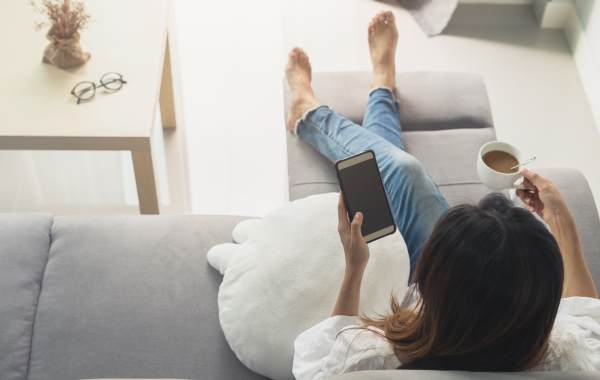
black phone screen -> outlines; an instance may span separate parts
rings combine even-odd
[[[363,236],[367,236],[376,232],[394,225],[386,194],[381,179],[380,174],[375,157],[372,153],[364,153],[371,154],[371,158],[353,165],[338,170],[338,177],[346,205],[351,218],[359,211],[364,214],[362,229]]]

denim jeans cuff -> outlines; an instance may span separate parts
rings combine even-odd
[[[293,135],[298,135],[298,127],[299,129],[301,123],[305,121],[312,115],[316,113],[319,109],[323,108],[329,110],[329,107],[325,105],[320,105],[307,110],[296,122],[293,131],[292,130]]]
[[[386,92],[391,95],[394,100],[397,101],[397,96],[396,89],[391,89],[387,87],[383,86],[379,86],[374,88],[369,92],[369,97],[376,92],[382,91]]]

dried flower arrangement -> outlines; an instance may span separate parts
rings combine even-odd
[[[90,59],[91,54],[83,51],[80,45],[80,31],[84,29],[87,25],[89,20],[89,15],[85,12],[84,2],[80,0],[29,0],[31,5],[37,13],[48,19],[35,22],[36,29],[40,30],[46,26],[50,27],[46,35],[50,42],[44,52],[43,62],[52,64],[63,69],[67,69],[79,66],[84,64]]]

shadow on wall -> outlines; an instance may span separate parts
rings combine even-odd
[[[505,27],[509,26],[530,27],[537,27],[537,20],[534,13],[533,8],[530,4],[497,4],[459,3],[452,17],[449,25],[474,26],[484,26],[488,27],[492,26]],[[401,6],[399,0],[373,0],[376,2],[400,9],[408,9],[418,8],[419,1],[408,1]],[[409,6],[412,2],[415,6]]]
[[[541,49],[548,51],[553,51],[559,54],[565,54],[564,46],[560,46],[556,44],[555,34],[562,34],[562,30],[554,29],[540,29],[532,6],[527,4],[513,4],[509,5],[493,4],[460,4],[443,35],[465,38],[478,39],[513,45],[517,44],[526,48]]]
[[[390,6],[395,6],[399,8],[412,9],[416,9],[420,7],[423,2],[423,0],[375,0],[375,2],[386,4]],[[400,6],[400,2],[402,2],[402,6]]]
[[[593,27],[591,24],[595,22],[599,24],[598,28],[600,31],[600,8],[598,5],[598,1],[590,0],[575,0],[575,4],[584,29],[588,30],[588,29]]]
[[[553,33],[563,33],[559,30],[540,30],[533,8],[530,4],[464,4],[460,3],[457,8],[442,36],[450,36],[473,39],[478,39],[513,45],[517,44],[527,48],[540,49],[564,54],[563,46],[557,46]],[[402,8],[396,0],[374,0],[392,7]],[[516,33],[519,37],[515,38]]]

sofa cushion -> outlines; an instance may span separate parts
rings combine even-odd
[[[44,215],[10,214],[0,214],[0,347],[0,377],[4,380],[26,380],[32,334],[43,273],[46,264],[50,242],[50,227],[52,223],[52,217]]]
[[[493,128],[481,128],[479,129],[459,129],[403,133],[407,151],[419,159],[437,184],[451,205],[476,202],[491,191],[481,184],[476,173],[476,159],[478,150],[483,143],[496,139]],[[295,136],[288,135],[289,180],[290,184],[290,199],[297,199],[310,195],[323,192],[339,191],[337,180],[333,165],[310,146]]]
[[[221,277],[206,264],[205,254],[209,247],[230,240],[232,228],[242,217],[154,216],[89,217],[56,217],[52,230],[52,241],[32,344],[30,380],[118,377],[129,378],[254,379],[261,378],[246,369],[231,352],[219,327],[217,315],[217,290]]]

